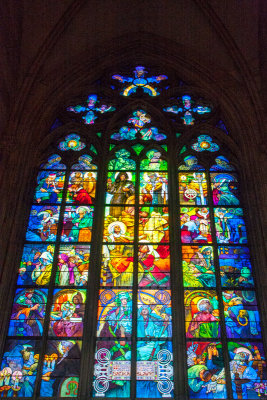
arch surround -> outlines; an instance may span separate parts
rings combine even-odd
[[[57,132],[47,135],[45,129],[52,120],[54,110],[68,98],[70,98],[86,83],[95,80],[96,74],[93,67],[90,74],[88,70],[80,68],[80,63],[77,63],[77,71],[70,71],[64,76],[65,80],[57,83],[41,98],[37,90],[33,97],[26,102],[24,112],[17,116],[13,123],[14,129],[17,125],[16,133],[21,135],[15,145],[15,149],[6,161],[12,169],[12,175],[8,177],[13,183],[10,188],[10,193],[15,192],[17,197],[13,198],[11,204],[6,201],[6,208],[14,208],[13,217],[18,223],[19,227],[5,224],[10,233],[8,245],[9,251],[6,255],[5,260],[6,267],[3,271],[3,283],[10,279],[10,267],[15,270],[16,266],[13,259],[14,245],[21,247],[21,243],[16,238],[22,238],[28,210],[25,211],[25,195],[27,206],[31,201],[31,197],[27,194],[32,186],[33,178],[32,170],[37,167],[41,154],[57,136]],[[254,231],[251,236],[252,254],[258,265],[262,265],[264,255],[252,249],[263,248],[261,241],[263,229],[260,225],[260,215],[259,198],[260,194],[253,190],[256,186],[255,175],[259,177],[259,167],[254,163],[256,152],[256,145],[252,137],[247,137],[244,141],[243,131],[253,131],[254,135],[258,131],[258,122],[256,117],[248,122],[245,118],[249,101],[241,105],[237,95],[229,97],[229,93],[219,85],[214,84],[215,80],[211,83],[206,81],[210,70],[203,67],[198,69],[190,60],[180,57],[171,57],[165,49],[164,56],[152,55],[143,58],[139,48],[140,56],[134,57],[142,60],[142,64],[148,65],[153,64],[166,65],[166,69],[174,69],[175,65],[180,65],[175,71],[182,75],[183,79],[193,81],[195,86],[204,88],[203,92],[209,93],[209,97],[218,98],[218,92],[221,107],[227,121],[230,131],[235,133],[234,140],[226,136],[225,141],[230,148],[235,148],[237,156],[241,161],[244,183],[243,189],[248,208],[251,204],[253,211],[253,216],[248,215],[248,230]],[[114,65],[131,59],[131,54],[135,52],[133,44],[131,51],[125,52],[123,46],[112,54],[108,61],[102,56],[101,71],[107,69],[111,70]],[[3,290],[3,302],[9,292],[6,284]],[[33,104],[38,104],[32,113],[28,112]],[[92,62],[92,58],[90,65],[96,65],[100,57]],[[41,132],[39,137],[34,135],[34,131]],[[250,147],[250,155],[243,150]],[[254,223],[254,214],[258,222]],[[3,216],[6,220],[8,211]],[[47,81],[50,81],[51,77],[46,77]],[[256,175],[251,169],[252,164]],[[142,45],[145,49],[148,43]],[[123,55],[118,59],[118,53]],[[73,73],[77,78],[73,80]],[[18,147],[24,150],[19,152]],[[39,142],[40,146],[34,146]],[[139,47],[138,42],[135,49]],[[160,59],[165,62],[161,64]]]

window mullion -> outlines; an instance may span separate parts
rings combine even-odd
[[[140,162],[137,163],[136,174],[135,203],[135,219],[134,242],[134,269],[133,273],[132,302],[132,326],[131,347],[132,351],[131,352],[131,399],[136,399],[136,383],[137,361],[137,318],[138,286],[138,250],[139,228],[139,199],[140,177]]]
[[[97,322],[97,315],[98,299],[100,283],[101,264],[102,252],[103,223],[105,206],[105,192],[103,189],[103,182],[106,182],[107,172],[106,162],[98,165],[98,175],[94,208],[94,212],[95,212],[93,225],[91,246],[89,276],[87,287],[87,292],[88,294],[85,311],[83,342],[83,347],[81,361],[81,375],[79,389],[81,398],[88,399],[91,395],[93,379],[96,340]],[[107,148],[104,144],[103,157],[105,160],[104,154],[107,154]]]
[[[219,261],[218,254],[218,245],[217,241],[215,228],[214,207],[212,195],[211,184],[210,171],[206,170],[207,183],[208,191],[208,201],[210,213],[211,229],[213,249],[216,283],[216,293],[218,297],[221,332],[221,336],[219,339],[221,340],[223,353],[223,359],[225,372],[227,395],[229,399],[233,398],[231,378],[229,367],[230,361],[228,350],[225,319],[224,312],[224,307],[222,295],[222,291],[220,271]]]
[[[170,219],[171,270],[171,280],[173,324],[173,343],[174,365],[174,388],[175,398],[178,400],[182,400],[186,399],[188,395],[187,386],[186,355],[185,325],[184,306],[183,272],[181,264],[182,256],[180,226],[179,222],[180,218],[179,207],[179,198],[176,155],[175,137],[173,135],[170,139],[170,144],[168,149],[170,162],[169,163],[169,197]]]

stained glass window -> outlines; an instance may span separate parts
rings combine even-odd
[[[1,389],[3,397],[32,397],[38,388],[39,395],[43,397],[75,397],[78,393],[84,317],[87,292],[87,283],[90,276],[90,246],[94,212],[93,208],[96,192],[97,169],[92,156],[84,154],[74,159],[74,163],[64,164],[60,155],[53,155],[41,167],[37,177],[37,184],[30,213],[23,252],[17,275],[17,284],[12,307],[6,342],[1,365]],[[57,147],[63,152],[68,149],[76,152],[82,150],[86,145],[80,141],[79,135],[70,134]],[[75,141],[74,145],[69,143]]]
[[[172,312],[170,282],[170,259],[168,197],[168,165],[161,151],[152,148],[148,153],[131,154],[125,148],[115,152],[109,161],[105,202],[105,213],[103,237],[101,271],[98,311],[97,335],[98,339],[96,344],[93,388],[93,397],[130,397],[131,381],[136,381],[135,390],[137,398],[144,398],[171,396],[173,392]],[[136,374],[134,375],[133,358],[136,363]]]
[[[176,94],[164,84],[172,78],[139,65],[126,71],[116,71],[110,77],[113,98],[106,99],[96,90],[81,99],[70,101],[61,118],[52,123],[53,134],[58,135],[58,141],[54,144],[55,152],[42,163],[36,176],[36,185],[25,231],[25,239],[16,271],[14,295],[10,300],[7,330],[0,366],[0,392],[2,397],[45,398],[112,398],[139,399],[143,398],[224,399],[248,399],[265,398],[267,393],[266,361],[261,328],[260,306],[255,287],[254,267],[251,260],[247,228],[237,161],[224,143],[223,136],[231,137],[215,104],[190,91],[182,93],[182,84]],[[78,130],[69,130],[67,122],[65,137],[61,137],[65,119],[74,120]]]
[[[209,169],[200,166],[197,155],[188,155],[180,160],[178,171],[179,195],[181,222],[182,259],[185,317],[185,326],[187,341],[187,354],[189,398],[215,398],[254,399],[263,396],[266,390],[266,363],[262,345],[260,319],[247,240],[246,226],[241,202],[238,176],[234,168],[223,155],[213,157]],[[197,153],[207,151],[212,152],[219,151],[219,145],[208,136],[201,135],[192,147]]]

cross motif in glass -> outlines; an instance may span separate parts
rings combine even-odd
[[[86,101],[86,105],[81,105],[71,106],[67,107],[67,111],[73,112],[77,114],[81,113],[83,117],[81,117],[86,125],[93,124],[98,117],[96,114],[98,113],[103,114],[107,112],[111,112],[115,110],[115,107],[105,104],[101,104],[98,106],[96,105],[100,102],[99,101],[96,94],[90,94],[87,99]]]
[[[194,106],[194,101],[192,101],[191,96],[187,95],[183,95],[185,96],[182,96],[182,104],[180,105],[174,105],[164,108],[163,107],[163,111],[172,113],[177,114],[181,114],[181,119],[183,120],[183,124],[186,125],[194,125],[195,117],[194,119],[194,114],[197,115],[201,115],[206,114],[211,112],[211,107],[199,105]],[[178,97],[177,99],[180,104],[180,100]]]

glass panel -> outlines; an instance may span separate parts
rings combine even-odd
[[[193,205],[207,205],[207,182],[205,173],[198,172],[190,173],[179,173],[179,192],[180,204],[192,206]]]
[[[92,157],[88,155],[81,155],[78,160],[79,161],[76,165],[75,163],[72,167],[72,170],[92,170],[96,170],[97,168],[97,166],[93,164],[92,163]]]
[[[185,314],[186,336],[189,338],[216,338],[220,336],[219,318],[218,299],[216,291],[212,290],[186,290],[184,296],[185,310]]]
[[[168,207],[149,207],[143,206],[145,207],[141,207],[139,214],[139,241],[155,243],[163,243],[169,241],[169,220]]]
[[[5,347],[1,365],[0,378],[0,392],[2,397],[27,397],[31,398],[33,395],[39,360],[40,344],[37,340],[13,340],[7,340]]]
[[[142,338],[172,338],[172,327],[171,294],[170,290],[138,290],[138,308],[137,331],[137,337]]]
[[[138,156],[144,148],[145,147],[141,144],[138,143],[134,145],[133,144],[132,148],[137,154]]]
[[[35,285],[39,286],[49,284],[51,274],[55,245],[46,245],[40,244],[38,245],[25,245],[24,248],[22,257],[19,268],[18,273],[17,285]]]
[[[227,173],[212,173],[211,176],[212,195],[213,199],[213,204],[216,206],[222,206],[220,205],[228,206],[233,205],[231,206],[236,206],[240,204],[239,199],[238,200],[239,194],[237,188],[237,179],[235,175]]]
[[[95,147],[91,144],[90,149],[90,151],[94,152],[95,154],[99,154],[98,153]]]
[[[124,126],[120,128],[119,131],[114,133],[111,137],[111,139],[119,141],[124,140],[132,140],[136,139],[137,129],[128,126]]]
[[[46,348],[46,352],[44,357],[40,395],[43,397],[77,397],[80,371],[80,363],[82,343],[81,341],[67,340],[62,341],[56,340],[48,340]]]
[[[101,280],[100,281],[101,286],[132,286],[133,278],[133,258],[134,250],[133,245],[123,244],[117,244],[103,245],[102,250]]]
[[[233,394],[235,399],[251,399],[266,398],[267,388],[267,380],[266,361],[262,343],[254,342],[229,342],[228,346],[230,361],[230,370],[232,381]]]
[[[143,195],[147,195],[147,197],[152,198],[152,204],[166,204],[168,200],[168,173],[160,172],[142,172],[140,175],[140,183],[139,196],[143,198]]]
[[[104,233],[104,240],[108,242],[124,242],[126,243],[134,240],[134,206],[129,206],[123,207],[125,206],[115,206],[105,207]]]
[[[83,206],[66,206],[64,213],[63,228],[61,236],[61,241],[68,242],[91,242],[91,234],[93,222],[93,207]]]
[[[77,171],[70,174],[70,175],[66,201],[75,205],[91,204],[94,203],[95,197],[97,172],[87,172]]]
[[[243,210],[240,208],[233,209],[235,208],[228,209],[226,208],[214,208],[215,221],[215,225],[217,240],[218,243],[229,243],[238,244],[247,243],[247,237],[245,223],[243,217]]]
[[[93,390],[93,397],[101,397],[121,398],[130,397],[131,362],[131,342],[125,341],[112,340],[106,341],[97,341],[96,345]]]
[[[222,348],[222,344],[219,342],[187,342],[187,356],[189,395],[190,398],[203,399],[201,398],[209,399],[207,398],[220,399],[227,399],[225,372]]]
[[[62,199],[62,193],[64,186],[65,172],[40,171],[37,177],[37,187],[35,193],[34,201],[40,204],[61,203]]]
[[[28,289],[17,289],[15,295],[11,315],[8,333],[9,336],[41,336],[43,331],[43,325],[45,314],[45,310],[47,301],[47,297],[48,289],[36,289],[30,288]]]
[[[149,140],[153,139],[154,140],[159,141],[163,140],[167,138],[167,136],[161,132],[159,132],[158,128],[154,127],[149,127],[151,128],[145,128],[141,130],[140,131],[141,139],[144,140]]]
[[[121,172],[108,172],[107,186],[106,203],[115,205],[116,204],[134,204],[135,200],[135,173],[130,171],[126,172],[125,170]]]
[[[226,333],[229,338],[240,338],[244,339],[247,338],[256,339],[261,337],[260,319],[257,304],[256,296],[254,291],[246,290],[237,290],[233,291],[225,291],[222,293],[225,313]]]
[[[160,151],[156,150],[151,150],[146,153],[147,158],[141,161],[140,165],[140,169],[143,170],[159,171],[163,171],[168,169],[167,161],[163,160],[161,157],[162,155]]]
[[[120,338],[129,337],[132,332],[132,291],[123,289],[124,290],[110,289],[101,289],[99,293],[98,317],[97,337]]]
[[[182,246],[183,270],[183,283],[185,287],[215,287],[216,283],[214,265],[213,248],[210,246]]]
[[[31,210],[28,227],[26,235],[26,240],[31,241],[43,242],[48,241],[55,242],[56,238],[58,221],[59,217],[59,212],[60,206],[38,206],[34,205]]]
[[[184,164],[180,165],[178,169],[180,170],[189,171],[187,170],[192,171],[194,170],[199,171],[204,171],[204,168],[200,165],[198,163],[197,157],[191,155],[184,157]]]
[[[60,290],[56,289],[58,290],[54,290],[53,302],[51,311],[50,315],[50,319],[49,334],[53,336],[70,337],[81,337],[83,333],[83,323],[85,308],[86,294],[86,290],[82,289],[76,290],[78,289],[66,289]]]
[[[72,150],[75,151],[79,151],[86,147],[85,143],[82,142],[80,136],[75,134],[70,134],[65,137],[64,141],[60,142],[58,146],[58,148],[62,151]]]
[[[182,243],[211,243],[212,241],[210,227],[210,223],[209,208],[189,208],[181,207],[181,218],[180,222],[181,224],[181,237]]]
[[[89,94],[87,100],[82,104],[84,105],[75,105],[67,107],[67,111],[77,114],[81,114],[81,120],[82,118],[84,124],[89,125],[94,124],[95,120],[100,116],[98,114],[102,115],[103,114],[107,112],[110,112],[115,111],[115,108],[110,105],[105,104],[100,100],[96,94]]]
[[[65,165],[60,163],[61,162],[61,158],[59,155],[55,154],[51,156],[48,159],[47,163],[42,164],[40,168],[43,169],[61,170],[67,169]]]
[[[124,149],[120,149],[119,151],[115,152],[116,159],[112,159],[108,164],[108,170],[135,170],[136,166],[136,165],[135,161],[130,158],[130,152]]]
[[[138,110],[134,111],[132,115],[127,121],[130,126],[124,126],[119,129],[119,132],[115,132],[111,137],[111,139],[120,141],[123,140],[133,140],[137,138],[141,138],[143,140],[149,140],[154,139],[152,140],[160,141],[166,139],[166,135],[158,131],[158,128],[151,126],[146,125],[151,123],[151,116],[143,110]]]
[[[182,120],[184,125],[194,125],[195,119],[200,120],[203,115],[211,113],[212,109],[212,105],[207,106],[208,103],[204,102],[203,103],[203,99],[192,99],[191,96],[186,94],[181,97],[177,97],[177,99],[171,99],[177,103],[163,109],[163,111],[179,115],[181,120]]]
[[[88,279],[89,262],[90,254],[90,246],[80,245],[61,245],[59,250],[58,261],[56,276],[56,284],[60,286],[86,286]]]
[[[154,86],[158,84],[163,80],[169,79],[166,75],[151,76],[147,76],[147,72],[143,66],[137,66],[133,72],[132,76],[124,76],[116,74],[111,77],[116,80],[117,80],[123,84],[122,92],[120,94],[127,97],[137,92],[137,88],[138,88],[147,94],[154,97],[160,94]]]
[[[212,138],[210,136],[206,135],[201,135],[197,138],[197,142],[196,142],[190,147],[194,150],[198,152],[208,151],[210,152],[214,152],[219,150],[219,146],[215,143],[214,143]]]
[[[219,262],[220,268],[221,282],[223,287],[233,287],[240,286],[249,288],[254,286],[254,281],[252,275],[252,269],[250,260],[249,249],[246,247],[236,246],[231,247],[219,247],[218,250]]]
[[[215,165],[213,165],[210,169],[210,171],[234,171],[235,169],[234,167],[229,164],[229,160],[223,156],[219,156],[215,158]]]
[[[136,394],[137,398],[160,398],[173,397],[173,357],[172,342],[167,340],[153,341],[151,339],[148,341],[137,341],[137,351]]]
[[[153,246],[148,244],[143,244],[139,246],[138,259],[138,281],[139,287],[147,288],[160,287],[170,287],[170,250],[168,245],[157,245]]]

